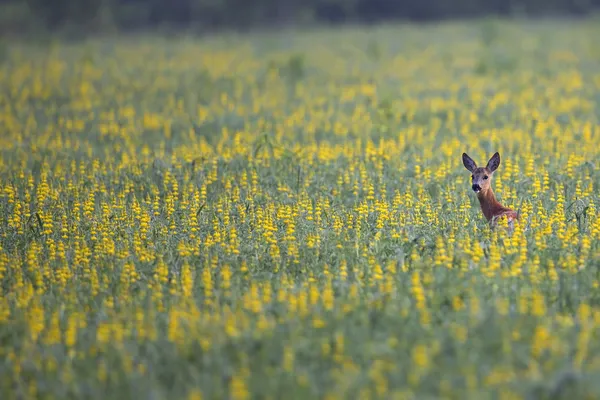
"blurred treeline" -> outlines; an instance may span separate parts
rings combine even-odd
[[[516,15],[526,16],[573,15],[587,14],[600,7],[600,0],[0,0],[0,33],[32,28],[48,30],[58,30],[67,27],[89,31],[106,29],[131,30],[165,27],[206,30],[223,29],[243,29],[255,27],[267,28],[273,26],[291,24],[352,22],[358,23],[397,19],[421,21],[455,18],[465,18],[489,15],[501,16]]]

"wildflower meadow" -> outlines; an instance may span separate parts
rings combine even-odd
[[[600,398],[600,46],[598,20],[474,21],[421,26],[404,24],[240,34],[106,37],[73,41],[5,42],[0,53],[0,398],[5,399],[560,399]],[[502,160],[491,184],[501,203],[521,213],[514,230],[489,228],[460,157],[464,151],[483,164],[498,150]]]

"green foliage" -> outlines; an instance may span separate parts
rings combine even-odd
[[[7,3],[14,9],[20,9],[30,16],[19,19],[26,22],[26,30],[45,28],[53,31],[89,34],[95,31],[129,30],[167,28],[171,30],[190,29],[202,32],[214,29],[231,29],[243,31],[250,28],[261,28],[286,24],[304,24],[345,21],[368,22],[393,19],[402,20],[431,20],[469,16],[531,16],[563,13],[580,15],[592,13],[599,5],[597,0],[572,2],[567,0],[512,0],[508,5],[501,2],[458,0],[449,3],[444,0],[429,0],[425,2],[401,1],[383,3],[364,0],[320,0],[308,2],[301,0],[257,0],[250,2],[235,0],[177,0],[171,3],[152,0],[93,0],[84,2],[76,0],[57,0],[50,2],[43,0],[12,0]],[[491,45],[498,33],[494,18],[486,18],[481,24],[480,36],[485,45]],[[22,23],[8,29],[17,33],[24,28]],[[0,4],[0,9],[7,11],[8,7]]]
[[[295,82],[303,78],[305,74],[305,57],[301,54],[294,54],[290,56],[284,69],[279,70],[285,75],[293,82]]]
[[[4,62],[4,61],[8,59],[8,55],[9,51],[8,45],[4,40],[0,39],[0,64]]]
[[[481,24],[481,32],[480,34],[482,43],[484,47],[490,47],[497,39],[500,33],[499,31],[500,29],[496,20],[492,18],[485,18]]]

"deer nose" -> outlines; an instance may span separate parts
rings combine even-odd
[[[481,188],[479,184],[473,184],[472,187],[473,191],[477,192],[481,190]]]

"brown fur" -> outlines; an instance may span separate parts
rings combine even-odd
[[[511,209],[503,206],[495,197],[491,184],[492,177],[500,163],[500,157],[497,151],[490,159],[485,167],[478,167],[474,161],[464,152],[462,156],[464,167],[472,173],[472,188],[476,191],[478,200],[479,200],[482,212],[487,220],[494,226],[499,218],[506,217],[509,223],[518,220],[518,213]]]

